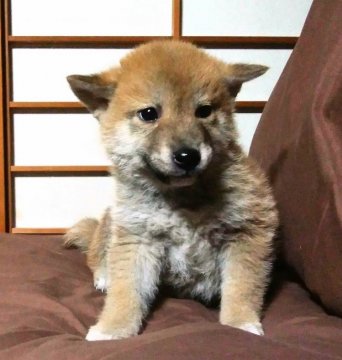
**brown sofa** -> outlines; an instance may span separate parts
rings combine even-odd
[[[86,342],[84,337],[89,326],[93,324],[102,305],[104,296],[93,289],[91,275],[85,264],[85,257],[77,250],[66,250],[61,247],[61,238],[52,236],[25,236],[2,234],[0,238],[0,359],[224,359],[342,359],[342,291],[342,56],[342,0],[315,0],[301,37],[266,107],[252,144],[251,154],[267,172],[274,188],[281,216],[280,255],[266,303],[264,318],[265,337],[261,337],[218,324],[218,310],[209,309],[194,301],[161,297],[153,313],[147,320],[142,335],[125,340],[100,342]]]

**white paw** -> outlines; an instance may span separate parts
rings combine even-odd
[[[102,291],[103,292],[107,290],[108,282],[107,283],[107,278],[103,276],[99,276],[94,278],[94,287],[98,290]]]
[[[106,333],[100,330],[100,327],[97,325],[93,325],[95,326],[90,327],[85,339],[88,341],[114,340],[122,339],[137,335],[138,333],[139,327],[118,328],[114,330],[109,333]]]
[[[258,323],[245,323],[237,327],[240,329],[257,335],[264,335],[264,332],[261,323],[257,322]]]
[[[106,268],[101,266],[95,271],[94,276],[94,287],[98,290],[102,291],[103,292],[107,290],[109,284],[109,280],[107,274]]]
[[[96,341],[105,340],[109,340],[113,339],[111,334],[106,334],[97,329],[94,325],[93,327],[90,327],[85,339],[88,341]]]

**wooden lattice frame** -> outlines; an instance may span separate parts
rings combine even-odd
[[[1,98],[0,107],[0,231],[5,232],[39,234],[63,233],[65,229],[55,229],[19,228],[15,227],[15,208],[14,177],[19,176],[80,176],[84,175],[91,176],[102,176],[106,174],[107,168],[103,166],[14,166],[13,146],[13,114],[18,113],[85,113],[86,109],[80,104],[76,102],[18,102],[12,101],[12,86],[13,82],[12,69],[12,49],[19,48],[129,48],[152,39],[179,39],[192,42],[200,46],[208,48],[270,49],[292,49],[296,43],[298,37],[213,37],[202,36],[188,37],[182,36],[182,0],[172,0],[172,36],[166,37],[115,36],[11,36],[11,15],[10,0],[3,0],[1,4],[1,26],[0,30],[1,42],[0,64],[1,68],[0,81],[1,88],[0,93]],[[265,104],[263,101],[245,101],[237,103],[237,112],[253,112],[258,113],[262,111]]]

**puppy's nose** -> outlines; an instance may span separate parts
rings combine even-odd
[[[183,147],[173,153],[173,160],[176,165],[180,168],[187,171],[193,170],[200,163],[201,157],[200,153],[198,150],[191,148]]]

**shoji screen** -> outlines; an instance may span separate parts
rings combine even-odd
[[[74,73],[92,73],[115,64],[134,46],[154,38],[171,38],[188,40],[206,48],[208,52],[226,61],[249,62],[270,65],[270,71],[264,76],[246,85],[239,95],[236,119],[241,136],[241,144],[247,151],[264,105],[289,57],[299,35],[312,0],[152,0],[5,0],[2,14],[3,32],[3,56],[5,72],[5,118],[7,133],[6,162],[7,226],[8,231],[23,233],[60,233],[82,216],[98,216],[111,201],[112,191],[111,180],[106,175],[108,162],[99,141],[98,124],[77,101],[65,81],[66,75]]]

